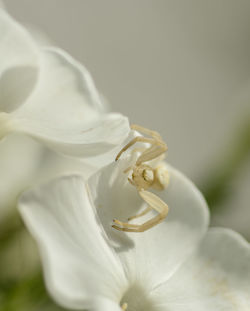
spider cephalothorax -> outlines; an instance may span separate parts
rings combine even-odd
[[[168,185],[169,181],[169,177],[168,172],[165,167],[164,165],[158,165],[158,166],[154,168],[150,166],[145,164],[138,165],[140,166],[135,165],[133,168],[132,177],[128,179],[131,184],[135,186],[138,190],[138,191],[142,190],[146,190],[150,188],[152,188],[158,190],[162,190]]]
[[[146,190],[151,187],[154,183],[154,169],[152,168],[148,165],[142,165],[136,166],[136,164],[133,168],[132,177],[128,179],[131,184],[135,186],[138,190],[139,191],[143,189]]]
[[[134,144],[140,142],[148,143],[151,145],[142,149],[139,157],[134,165],[127,168],[124,172],[126,173],[132,170],[131,178],[127,178],[131,184],[136,187],[142,199],[148,203],[148,207],[144,211],[137,215],[127,218],[130,220],[143,216],[153,209],[157,211],[158,215],[140,225],[122,222],[116,219],[113,220],[115,224],[111,227],[121,231],[132,232],[141,232],[149,229],[162,221],[168,215],[168,208],[167,204],[154,194],[146,190],[152,188],[158,190],[162,190],[167,187],[169,180],[168,172],[164,164],[157,164],[155,167],[150,165],[149,162],[165,154],[167,150],[167,146],[157,132],[149,130],[137,125],[132,125],[131,128],[151,136],[150,138],[138,136],[131,140],[119,153],[116,158],[117,161],[122,153]]]

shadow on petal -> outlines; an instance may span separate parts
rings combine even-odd
[[[37,67],[29,66],[17,66],[19,67],[14,67],[7,70],[1,75],[0,80],[0,110],[3,112],[9,113],[17,109],[29,96],[33,90],[36,84],[38,77],[38,71],[39,71]]]

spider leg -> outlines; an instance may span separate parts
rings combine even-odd
[[[160,163],[162,161],[166,158],[166,154],[164,153],[160,155],[157,159]]]
[[[134,167],[130,166],[124,170],[123,173],[125,173],[125,174],[129,172],[129,171],[133,169],[133,168]]]
[[[136,185],[134,181],[130,178],[128,178],[128,180],[130,183],[131,184],[136,187]]]
[[[143,232],[149,229],[163,221],[167,215],[169,210],[168,205],[157,196],[154,194],[150,192],[144,190],[140,190],[142,191],[139,191],[140,196],[147,202],[152,209],[156,210],[159,214],[154,217],[148,221],[140,225],[126,223],[118,220],[113,220],[116,225],[111,226],[119,231],[130,232]]]
[[[147,148],[134,148],[132,151],[132,153],[139,152],[143,153],[146,149],[147,151]],[[123,173],[125,173],[125,174],[129,172],[131,170],[133,170],[133,166],[130,166],[124,170]]]
[[[113,228],[119,231],[128,232],[143,232],[141,231],[140,231],[140,227],[139,225],[136,227],[131,228],[127,227],[120,227],[116,225],[112,225],[112,229]]]
[[[150,130],[141,126],[137,125],[133,124],[135,125],[131,125],[131,129],[135,130],[152,137],[153,138],[151,144],[153,145],[149,148],[148,148],[141,154],[136,163],[136,165],[139,165],[144,162],[152,160],[161,155],[167,151],[167,146],[162,139],[162,138],[158,132]]]
[[[147,148],[134,148],[132,151],[132,153],[139,152],[141,153],[145,151]]]
[[[138,214],[134,216],[129,217],[128,220],[129,221],[140,217],[143,216],[152,210],[152,207],[150,206],[148,206],[145,210]]]
[[[167,146],[165,143],[157,141],[154,141],[153,145],[149,148],[144,151],[139,157],[136,162],[136,164],[137,166],[143,163],[144,162],[152,160],[158,157],[163,154],[167,151]]]
[[[125,222],[123,222],[117,219],[113,219],[113,223],[115,223],[117,225],[121,226],[125,226],[129,225],[131,227],[135,227],[135,228],[139,225],[135,224],[129,224]]]
[[[155,140],[151,138],[141,137],[142,136],[138,136],[136,137],[129,142],[128,144],[123,147],[116,157],[115,161],[117,161],[119,159],[123,152],[124,152],[133,145],[138,142],[143,142],[147,143],[154,144]]]
[[[139,125],[133,124],[130,126],[132,130],[135,130],[152,137],[157,139],[158,140],[162,141],[162,138],[160,134],[156,131],[150,130],[146,128]]]

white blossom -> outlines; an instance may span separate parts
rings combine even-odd
[[[78,310],[117,311],[122,309],[129,311],[212,311],[233,310],[248,311],[250,303],[250,248],[248,243],[235,232],[220,228],[208,229],[209,215],[205,200],[195,186],[182,174],[169,166],[170,184],[166,189],[157,193],[168,205],[170,210],[166,220],[143,233],[126,233],[115,230],[111,227],[113,218],[124,220],[146,207],[135,187],[129,183],[123,171],[132,162],[128,157],[101,169],[86,182],[79,176],[65,176],[38,187],[23,194],[19,202],[19,208],[25,222],[38,244],[42,260],[47,288],[55,300],[62,306]]]
[[[39,140],[44,144],[51,148],[68,155],[86,157],[106,152],[113,148],[127,136],[129,129],[127,118],[117,113],[103,113],[102,108],[102,103],[91,77],[87,70],[64,52],[56,48],[38,46],[25,29],[14,21],[4,10],[0,8],[0,133],[0,138],[4,138],[8,133],[17,132],[27,134]]]
[[[98,168],[108,163],[113,159],[116,145],[120,143],[127,136],[129,129],[127,118],[121,115],[113,113],[105,113],[102,102],[88,71],[63,51],[52,47],[43,47],[37,44],[25,29],[10,17],[7,12],[0,8],[0,164],[1,179],[0,184],[0,217],[3,218],[3,213],[9,213],[10,207],[15,206],[18,195],[22,190],[31,185],[65,173],[72,173],[77,172],[86,178]],[[103,154],[102,159],[99,154]]]

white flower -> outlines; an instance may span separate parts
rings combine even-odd
[[[58,49],[50,47],[44,48],[37,46],[35,42],[23,28],[9,17],[4,10],[0,8],[0,138],[4,138],[8,133],[17,132],[27,134],[41,141],[49,147],[65,154],[86,157],[106,152],[113,148],[125,138],[129,131],[128,119],[120,114],[113,113],[107,114],[102,112],[102,104],[93,82],[87,70],[64,52]]]
[[[16,206],[16,202],[19,195],[26,188],[55,177],[65,174],[82,174],[83,178],[86,179],[98,169],[110,161],[109,154],[103,159],[99,159],[98,163],[92,159],[84,160],[77,158],[68,157],[61,155],[49,150],[33,140],[29,137],[15,134],[16,135],[9,135],[7,139],[0,143],[0,170],[1,174],[0,185],[0,223],[5,220],[5,216],[8,216]]]
[[[79,176],[63,177],[24,193],[19,202],[19,207],[25,222],[38,243],[44,269],[45,279],[49,292],[60,305],[77,310],[102,310],[117,311],[123,309],[129,311],[217,311],[228,310],[248,311],[250,304],[250,247],[241,236],[229,230],[223,229],[211,229],[207,231],[209,215],[206,204],[201,194],[189,180],[173,168],[169,166],[170,183],[167,189],[156,193],[170,206],[169,214],[164,222],[143,233],[124,233],[111,228],[113,218],[124,220],[137,213],[144,205],[135,188],[131,186],[123,172],[124,168],[128,166],[127,160],[123,159],[104,168],[91,177],[86,184]]]
[[[5,215],[13,211],[12,207],[15,207],[17,196],[27,186],[31,185],[38,168],[39,168],[43,153],[40,146],[32,141],[30,138],[18,135],[10,135],[5,141],[0,143],[0,170],[1,174],[0,185],[0,222]]]
[[[1,180],[0,185],[0,218],[10,211],[10,207],[15,207],[17,197],[21,191],[30,185],[64,173],[74,173],[83,174],[85,179],[98,168],[109,163],[114,157],[116,152],[114,148],[116,144],[120,144],[129,131],[128,123],[126,118],[117,114],[106,114],[94,84],[87,70],[64,52],[54,48],[43,48],[37,45],[25,29],[14,21],[4,10],[0,8],[0,163]],[[60,153],[78,156],[74,158],[64,156]],[[49,151],[43,144],[57,151]],[[101,159],[99,155],[106,152]],[[84,162],[79,156],[84,157]]]

